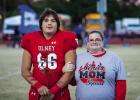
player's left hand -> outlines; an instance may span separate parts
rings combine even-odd
[[[54,94],[50,93],[48,97],[48,100],[53,100],[54,96]]]
[[[39,100],[49,100],[48,95],[42,95]]]
[[[50,93],[49,95],[42,95],[39,100],[53,100],[54,96],[55,95]]]

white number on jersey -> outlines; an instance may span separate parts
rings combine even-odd
[[[39,69],[44,70],[42,69],[46,68],[47,65],[49,69],[56,69],[57,67],[57,61],[56,63],[57,55],[54,53],[52,53],[48,54],[47,59],[43,58],[42,57],[41,53],[40,52],[37,56],[37,60]]]

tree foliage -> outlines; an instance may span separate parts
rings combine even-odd
[[[43,11],[44,8],[49,7],[53,8],[55,10],[59,13],[63,13],[71,15],[73,20],[73,23],[79,23],[81,22],[83,17],[84,17],[86,13],[92,12],[96,12],[96,1],[99,1],[97,0],[42,0],[39,2],[33,2],[33,0],[0,0],[0,9],[1,11],[5,11],[7,17],[8,16],[12,16],[18,14],[18,12],[17,5],[22,3],[26,3],[27,4],[31,7],[39,14]],[[136,6],[134,2],[132,3],[130,2],[128,6],[128,0],[112,0],[108,0],[107,6],[108,4],[107,12],[105,14],[107,17],[109,25],[110,24],[114,24],[114,20],[123,18],[124,17],[139,17],[140,13],[140,6]],[[2,4],[6,3],[5,4],[5,5]],[[133,0],[135,1],[137,0]],[[129,0],[130,1],[132,0]]]

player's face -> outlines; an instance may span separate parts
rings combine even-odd
[[[96,51],[99,50],[99,51],[102,50],[103,46],[103,42],[99,34],[93,33],[95,34],[91,34],[90,33],[89,38],[87,45],[89,49],[94,51],[95,49]]]
[[[53,16],[51,15],[49,15],[45,17],[42,23],[42,27],[43,33],[48,34],[52,34],[52,35],[56,33],[57,29],[57,23]]]

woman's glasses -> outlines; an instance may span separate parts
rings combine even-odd
[[[89,39],[89,42],[99,42],[103,41],[99,38],[94,38],[96,39]]]

